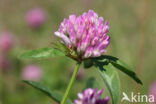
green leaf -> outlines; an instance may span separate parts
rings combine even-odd
[[[125,64],[121,61],[119,60],[116,62],[111,62],[113,66],[120,70],[121,71],[125,73],[134,80],[138,83],[142,85],[143,83],[142,82],[137,76],[135,72],[131,71],[131,68],[130,68]],[[126,68],[126,66],[127,66],[127,67]]]
[[[113,104],[117,104],[120,96],[120,81],[118,75],[118,73],[114,70],[112,65],[109,63],[105,63],[105,64],[97,62],[96,63],[96,68],[97,66],[100,70],[97,71],[100,73],[100,74],[110,93],[112,98],[112,102]]]
[[[90,59],[86,60],[85,60],[83,64],[84,68],[87,69],[93,66],[93,61]]]
[[[62,95],[58,94],[56,91],[52,91],[48,88],[44,86],[37,82],[32,81],[24,80],[25,83],[35,88],[36,89],[37,89],[42,92],[48,96],[52,99],[59,103],[59,101],[60,103],[62,99]],[[66,104],[72,104],[72,101],[69,99],[68,99]]]
[[[97,59],[100,60],[105,60],[110,63],[115,67],[126,74],[138,83],[141,84],[142,84],[141,80],[137,77],[136,73],[132,71],[132,69],[126,64],[117,58],[112,56],[108,56],[104,55],[106,56],[102,56]]]
[[[25,52],[18,57],[23,58],[28,58],[32,59],[41,58],[49,58],[59,56],[65,56],[65,54],[59,50],[55,48],[42,48],[38,49]]]

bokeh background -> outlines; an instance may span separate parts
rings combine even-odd
[[[0,49],[0,91],[0,104],[55,104],[55,102],[50,99],[42,93],[23,83],[21,79],[27,79],[31,78],[61,93],[64,93],[74,68],[75,62],[68,58],[64,57],[50,59],[40,60],[22,60],[18,58],[18,55],[24,51],[34,49],[46,47],[51,47],[53,42],[57,42],[57,38],[54,35],[54,33],[58,28],[61,22],[71,14],[75,13],[78,15],[88,11],[90,9],[92,9],[99,14],[98,15],[103,17],[109,21],[111,37],[111,43],[106,54],[112,55],[118,57],[125,62],[135,70],[143,82],[143,86],[138,85],[131,79],[125,75],[123,73],[119,72],[121,83],[121,89],[129,95],[132,92],[144,94],[148,94],[150,89],[152,85],[156,80],[156,54],[156,46],[155,48],[156,40],[156,28],[155,30],[156,24],[156,0],[0,0],[0,36],[6,35],[6,45],[12,45],[5,50]],[[70,97],[73,99],[77,98],[77,93],[82,91],[85,87],[87,79],[94,76],[101,86],[105,88],[105,92],[104,96],[109,96],[108,91],[97,73],[96,74],[95,68],[85,70],[82,65],[76,82],[71,92]],[[30,24],[28,19],[30,14],[35,10],[40,13],[35,15],[37,19],[38,19],[38,16],[44,16],[38,20],[41,20],[41,23],[35,22],[37,25]],[[127,102],[120,102],[119,100],[119,104],[127,104]],[[0,43],[4,40],[0,37]],[[11,41],[10,43],[7,41]]]

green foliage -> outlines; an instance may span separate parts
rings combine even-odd
[[[84,61],[84,66],[85,68],[89,68],[93,66],[94,65],[98,68],[99,68],[98,72],[99,72],[110,93],[112,98],[112,102],[113,104],[117,104],[119,99],[120,93],[120,81],[118,75],[118,73],[112,68],[114,67],[118,69],[126,74],[136,81],[137,83],[142,84],[141,80],[136,76],[135,72],[132,71],[130,67],[129,67],[124,63],[117,58],[112,56],[111,56],[104,55],[99,57],[90,59]],[[64,53],[58,49],[54,48],[43,48],[39,49],[26,52],[20,55],[20,58],[30,58],[34,59],[39,58],[47,58],[59,56],[65,56],[65,54],[63,54],[67,52],[64,51]],[[29,81],[23,81],[26,83],[43,92],[47,95],[53,99],[58,102],[60,102],[62,98],[58,93],[54,92],[52,92],[47,88],[35,82]],[[94,78],[90,78],[87,82],[86,84],[86,88],[99,88],[98,84]],[[67,104],[71,104],[71,101],[69,100],[68,99]]]
[[[83,64],[84,68],[88,69],[89,68],[93,66],[93,61],[90,59],[86,60],[85,60]]]
[[[98,72],[99,72],[110,93],[112,98],[112,102],[113,104],[117,104],[119,99],[120,93],[120,81],[118,75],[118,73],[113,69],[114,67],[118,69],[126,74],[138,83],[141,84],[142,84],[141,80],[137,77],[136,73],[132,71],[130,67],[121,61],[117,58],[112,56],[104,55],[99,57],[86,60],[84,62],[84,66],[85,68],[89,68],[93,66],[94,65],[98,68],[99,68]],[[43,49],[39,49],[26,52],[20,55],[20,58],[33,58],[31,59],[40,58],[47,58],[59,56],[65,56],[65,54],[61,51],[59,49],[53,48],[41,48]],[[50,89],[43,86],[36,82],[30,81],[24,81],[24,82],[41,91],[47,95],[51,98],[58,102],[60,102],[62,98],[63,97],[54,91],[52,92]],[[95,79],[96,78],[90,77],[92,78],[89,78],[86,84],[86,88],[99,88],[99,85]],[[67,104],[71,104],[72,103],[71,100],[68,99]]]
[[[62,97],[62,96],[55,91],[52,91],[48,88],[44,86],[37,82],[32,81],[24,80],[25,83],[29,85],[42,92],[46,95],[50,97],[52,99],[59,103],[60,101],[61,103]],[[72,101],[69,99],[68,99],[66,104],[72,104]]]
[[[113,104],[117,104],[119,99],[120,93],[120,81],[118,75],[118,73],[114,70],[112,65],[110,63],[108,64],[104,64],[96,62],[96,68],[97,66],[100,70],[97,71],[100,73],[100,74],[110,93],[112,98],[112,102]]]
[[[42,58],[40,59],[45,58],[49,58],[59,56],[65,56],[65,54],[59,50],[55,48],[42,48],[38,49],[25,52],[18,57],[23,58],[37,59],[40,58],[38,59]]]
[[[136,76],[135,72],[132,71],[131,68],[130,68],[125,64],[117,58],[112,56],[102,55],[104,56],[102,56],[95,58],[92,59],[93,62],[96,67],[100,69],[98,70],[101,76],[110,92],[112,99],[113,104],[117,104],[118,100],[119,100],[120,90],[120,82],[117,72],[112,68],[114,67],[118,69],[126,74],[136,81],[137,83],[142,84],[141,80]]]
[[[110,63],[115,67],[126,74],[138,83],[141,84],[142,84],[141,80],[137,77],[136,73],[132,71],[132,69],[126,64],[117,58],[116,57],[104,55],[105,56],[102,56],[95,59],[107,62],[107,64]]]

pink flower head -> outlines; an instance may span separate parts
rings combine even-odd
[[[14,44],[14,39],[12,34],[8,32],[4,32],[0,34],[0,50],[3,52],[8,52],[11,48],[12,50],[12,48]]]
[[[149,93],[149,94],[154,96],[154,101],[155,103],[153,104],[156,104],[156,81],[150,86]]]
[[[89,10],[88,13],[84,13],[81,15],[77,17],[76,16],[75,14],[69,16],[69,19],[64,19],[64,20],[61,24],[57,32],[55,32],[55,35],[61,39],[64,44],[65,44],[69,51],[70,56],[73,57],[77,56],[80,60],[82,60],[91,57],[96,57],[100,56],[107,51],[106,50],[106,49],[110,42],[110,38],[107,34],[109,30],[109,28],[108,21],[105,21],[105,24],[102,17],[98,17],[98,16],[93,10]],[[73,54],[74,52],[74,56]]]
[[[98,91],[96,90],[98,89],[94,89],[88,88],[89,89],[85,89],[83,93],[79,93],[78,95],[79,99],[74,101],[74,104],[108,104],[109,98],[110,97],[103,98],[105,99],[100,99],[101,96],[103,92],[103,89],[102,89]]]
[[[46,20],[46,12],[40,8],[36,8],[34,9],[33,9],[29,11],[28,12],[26,15],[26,21],[30,27],[37,28],[41,26],[43,23],[44,25],[44,23]]]
[[[24,80],[28,80],[39,81],[41,79],[42,75],[42,70],[40,69],[41,68],[35,65],[29,65],[27,66],[23,69],[22,76],[22,77]]]

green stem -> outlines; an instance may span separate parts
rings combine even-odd
[[[78,62],[74,70],[74,72],[71,79],[66,91],[61,102],[61,104],[65,104],[65,103],[67,99],[71,89],[75,80],[76,80],[77,74],[79,70],[81,64],[82,63]]]

